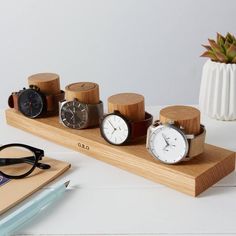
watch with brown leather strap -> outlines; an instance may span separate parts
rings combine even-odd
[[[105,140],[111,144],[116,145],[122,145],[129,142],[133,141],[139,138],[144,137],[146,136],[148,127],[152,124],[153,119],[152,115],[146,112],[145,115],[145,119],[141,121],[131,121],[124,116],[118,111],[113,111],[115,112],[105,115],[103,118],[100,125],[100,131],[102,136]]]
[[[179,126],[174,122],[169,121],[168,123],[162,124],[158,119],[153,125],[149,127],[147,137],[147,141],[146,146],[148,150],[152,155],[156,159],[166,164],[174,164],[178,163],[182,161],[187,161],[201,154],[204,150],[205,139],[206,131],[203,125],[200,126],[200,132],[198,135],[190,134],[185,133],[184,127]]]
[[[64,98],[64,91],[60,91],[60,93],[58,94],[47,94],[42,93],[38,87],[33,85],[30,85],[28,89],[24,88],[18,92],[13,92],[10,96],[8,100],[9,107],[14,108],[19,111],[24,115],[30,118],[35,118],[45,116],[55,115],[58,114],[59,106],[59,101],[63,100]]]

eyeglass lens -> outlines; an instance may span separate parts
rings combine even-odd
[[[36,158],[34,153],[28,149],[27,149],[23,147],[13,146],[15,147],[8,147],[0,151],[0,171],[5,174],[7,175],[14,176],[19,176],[27,173],[32,169],[35,162],[36,162]]]

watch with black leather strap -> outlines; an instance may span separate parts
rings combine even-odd
[[[178,163],[182,161],[187,161],[200,154],[204,151],[204,147],[206,131],[203,125],[200,126],[200,132],[198,135],[190,134],[186,134],[183,127],[179,126],[174,122],[169,122],[163,125],[158,119],[153,125],[149,127],[147,137],[147,141],[146,146],[149,152],[158,160],[166,164],[174,164]]]
[[[115,145],[122,145],[129,142],[133,141],[139,138],[144,137],[146,136],[148,127],[152,124],[153,119],[152,115],[146,112],[145,115],[145,119],[141,121],[131,121],[124,116],[118,111],[113,111],[115,112],[105,115],[103,118],[100,125],[100,131],[103,138],[109,143]]]
[[[54,95],[55,94],[51,94],[45,95],[47,94],[42,93],[38,87],[33,85],[30,85],[28,89],[24,88],[18,92],[13,92],[9,97],[8,101],[9,107],[14,108],[19,111],[24,115],[30,118],[35,118],[45,116],[54,115],[58,114],[59,102],[60,101],[64,99],[64,91],[62,91],[58,94]]]
[[[84,129],[86,128],[98,126],[100,121],[103,116],[103,105],[102,101],[96,104],[86,104],[79,101],[76,98],[72,101],[68,101],[64,100],[60,102],[60,113],[59,115],[60,121],[64,126],[75,129]]]

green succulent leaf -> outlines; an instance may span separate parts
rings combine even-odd
[[[224,45],[225,50],[227,50],[231,45],[227,40]]]
[[[234,37],[229,33],[227,33],[226,38],[226,39],[229,43],[233,43],[234,39]]]
[[[207,57],[214,61],[218,61],[218,59],[214,53],[213,51],[206,51],[200,56],[203,57]]]
[[[215,52],[215,54],[217,58],[219,61],[220,62],[227,63],[228,61],[228,59],[226,55],[220,52]]]
[[[225,42],[225,40],[224,36],[223,36],[219,33],[217,33],[217,44],[223,46]]]
[[[236,47],[233,43],[227,50],[226,54],[231,61],[236,57]]]
[[[217,33],[217,35],[216,40],[210,39],[208,39],[209,43],[209,45],[201,45],[208,50],[204,52],[201,56],[202,57],[207,57],[214,61],[224,63],[235,63],[236,65],[236,40],[235,36],[229,33],[227,33],[225,37],[223,36],[219,33]]]
[[[203,45],[202,43],[202,46],[208,50],[211,50],[211,46],[207,45]]]
[[[236,58],[235,56],[232,60],[232,63],[236,63]]]
[[[216,40],[210,39],[208,39],[209,42],[212,50],[215,52],[223,52],[224,54],[224,49],[218,45],[215,41]]]

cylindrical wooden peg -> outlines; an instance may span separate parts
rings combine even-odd
[[[160,111],[160,119],[161,123],[166,123],[170,121],[175,121],[178,125],[183,127],[187,135],[188,134],[194,134],[196,135],[200,133],[200,111],[197,109],[193,107],[187,106],[168,106]]]
[[[42,93],[47,94],[55,95],[60,93],[60,82],[59,75],[52,73],[40,73],[32,75],[28,78],[28,84],[30,85],[34,85],[38,87]]]
[[[142,95],[134,93],[121,93],[112,96],[108,98],[108,112],[111,113],[115,111],[115,110],[119,111],[119,112],[130,120],[133,121],[140,121],[145,119],[145,113],[144,98]]]
[[[66,85],[65,92],[65,96],[67,101],[72,101],[76,98],[79,101],[83,103],[90,104],[97,104],[100,102],[99,91],[99,85],[95,83],[89,82],[81,82],[77,83],[74,83],[67,86]]]

